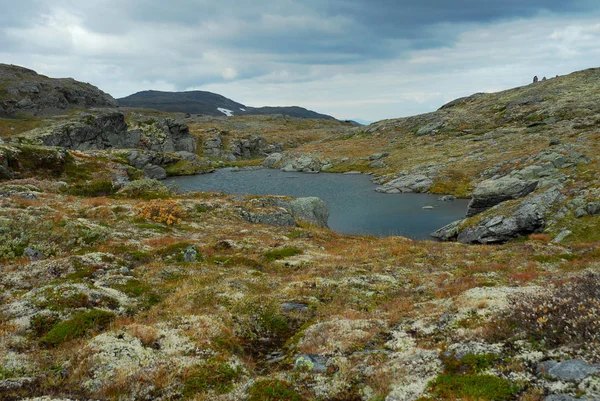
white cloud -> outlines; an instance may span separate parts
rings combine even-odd
[[[109,0],[91,0],[83,3],[72,0],[58,0],[45,6],[43,14],[22,24],[0,27],[0,58],[5,62],[23,65],[46,75],[59,77],[70,76],[93,84],[117,97],[148,89],[169,90],[201,89],[216,92],[250,106],[277,105],[298,105],[341,118],[360,118],[373,120],[403,116],[434,110],[449,100],[481,91],[495,91],[529,83],[534,75],[549,77],[600,65],[600,25],[596,14],[566,15],[541,14],[533,17],[485,24],[440,24],[426,27],[426,31],[435,31],[438,38],[450,37],[435,47],[410,51],[412,39],[384,37],[366,45],[378,50],[386,49],[386,53],[370,52],[352,43],[378,38],[365,35],[368,30],[347,16],[322,14],[300,2],[288,1],[267,10],[245,9],[243,19],[232,10],[207,16],[199,13],[184,24],[156,15],[156,21],[133,17],[144,10],[144,1],[125,1],[122,9],[108,9]]]

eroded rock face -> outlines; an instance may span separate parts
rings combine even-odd
[[[263,157],[267,155],[283,151],[283,145],[279,143],[269,144],[262,135],[252,134],[240,139],[233,139],[229,141],[227,147],[221,136],[227,133],[223,131],[221,132],[214,132],[208,139],[204,140],[203,147],[203,151],[205,155],[212,157],[220,158],[229,161],[235,161],[239,159],[248,159],[256,157]]]
[[[191,135],[187,126],[169,118],[154,120],[148,123],[141,124],[135,129],[129,130],[123,113],[116,110],[98,111],[93,114],[87,114],[68,122],[34,130],[25,135],[14,138],[13,142],[31,143],[77,150],[128,149],[144,149],[159,152],[172,152],[181,151],[193,153],[196,149],[195,139]]]
[[[523,180],[512,176],[507,176],[497,179],[492,179],[484,181],[478,185],[473,193],[473,197],[468,207],[467,217],[471,217],[507,200],[522,198],[535,190],[538,185],[538,181]]]

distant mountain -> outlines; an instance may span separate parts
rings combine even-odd
[[[112,97],[91,84],[80,82],[70,78],[55,79],[38,74],[34,71],[23,67],[5,64],[0,64],[0,115],[13,115],[22,113],[31,114],[51,114],[74,108],[107,107],[117,107],[117,102]]]
[[[169,92],[155,91],[151,90],[137,93],[117,100],[121,106],[147,108],[170,112],[178,112],[219,116],[261,115],[270,114],[281,114],[293,117],[317,119],[327,119],[334,120],[335,118],[331,116],[315,112],[304,108],[295,106],[285,107],[261,107],[257,108],[244,105],[227,98],[221,95],[205,91]]]

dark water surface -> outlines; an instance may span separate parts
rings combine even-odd
[[[219,169],[213,173],[202,175],[170,178],[164,181],[165,184],[175,183],[179,186],[180,191],[214,191],[235,194],[270,195],[282,195],[294,197],[317,196],[327,203],[330,215],[328,223],[331,229],[337,232],[347,234],[366,234],[380,237],[400,235],[415,239],[428,239],[430,233],[451,222],[464,218],[467,207],[468,200],[456,200],[452,202],[438,202],[438,195],[422,194],[382,194],[374,191],[375,186],[367,175],[350,175],[326,173],[315,174],[290,172],[270,169],[234,172],[229,169]],[[424,210],[422,206],[433,206],[434,210]]]

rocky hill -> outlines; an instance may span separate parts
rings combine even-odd
[[[460,400],[563,401],[600,400],[600,70],[593,69],[494,94],[479,94],[452,102],[436,112],[357,127],[337,121],[300,119],[284,116],[193,116],[137,110],[93,109],[69,113],[59,118],[27,118],[34,130],[12,118],[0,119],[8,129],[0,140],[0,399],[9,401],[132,400],[302,401],[307,400],[415,401]],[[203,192],[181,194],[148,177],[204,172],[225,163],[307,171],[368,172],[390,197],[411,190],[472,198],[465,220],[439,231],[438,237],[455,242],[415,241],[401,237],[344,236],[328,230],[326,205],[316,198],[229,195]]]
[[[597,205],[600,200],[600,140],[600,69],[590,69],[501,92],[488,94],[480,93],[448,103],[435,112],[412,117],[382,121],[291,150],[277,159],[275,166],[289,170],[338,171],[356,170],[376,175],[374,181],[381,185],[378,190],[385,193],[424,192],[447,194],[472,199],[465,221],[458,222],[434,235],[439,238],[482,243],[501,242],[534,232],[545,232],[559,239],[583,239],[599,222]]]
[[[143,91],[118,100],[119,104],[123,106],[130,107],[147,108],[169,112],[178,112],[194,114],[220,116],[264,115],[271,114],[280,114],[292,117],[315,119],[334,119],[333,117],[295,106],[285,107],[250,107],[234,101],[218,94],[204,91],[172,92],[152,91]]]
[[[55,113],[74,108],[107,107],[116,107],[117,103],[112,97],[90,84],[80,82],[70,78],[55,79],[40,75],[32,70],[14,65],[0,64],[0,117],[15,115],[21,113],[43,115]]]

